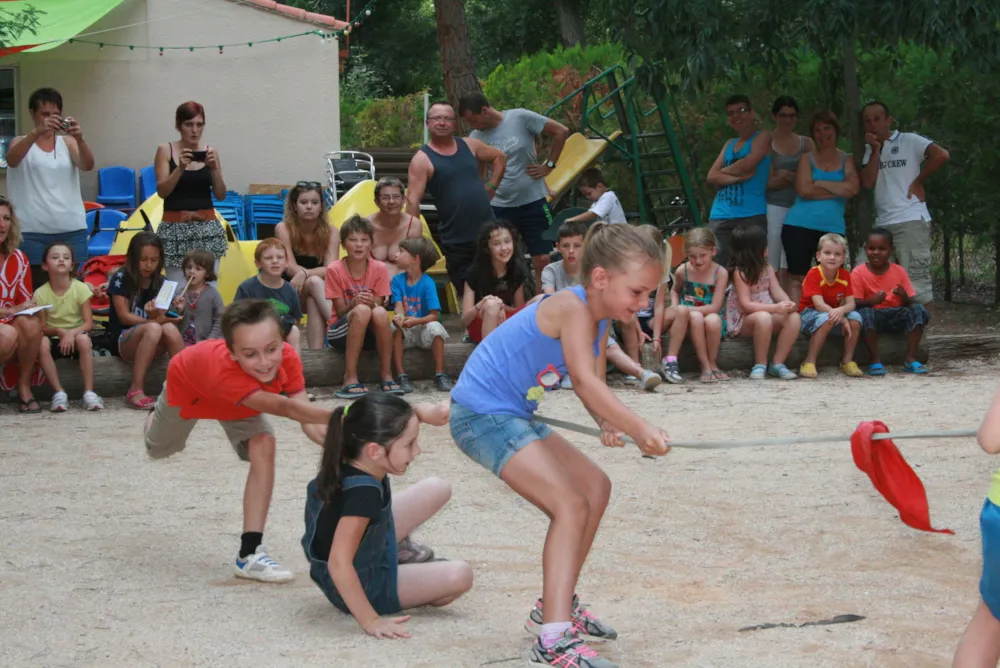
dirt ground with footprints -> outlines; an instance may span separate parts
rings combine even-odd
[[[445,428],[423,428],[421,454],[396,489],[432,474],[448,480],[455,490],[451,503],[415,536],[446,557],[469,561],[477,576],[473,591],[448,608],[415,610],[409,640],[377,641],[365,636],[351,618],[334,610],[310,580],[300,546],[305,487],[318,466],[319,452],[290,422],[278,420],[279,453],[276,486],[265,539],[272,555],[299,574],[291,585],[244,584],[231,576],[230,563],[238,546],[245,470],[216,424],[199,424],[186,451],[163,462],[147,460],[140,435],[143,415],[115,399],[102,414],[85,414],[75,402],[67,415],[17,416],[12,405],[0,405],[0,541],[0,666],[213,666],[524,666],[530,642],[521,625],[540,589],[544,517],[458,451]],[[613,498],[578,588],[584,600],[621,633],[618,641],[597,648],[624,667],[684,666],[916,668],[947,665],[976,602],[980,560],[979,513],[996,461],[969,439],[900,441],[901,450],[927,487],[933,525],[955,529],[955,536],[922,533],[906,527],[853,463],[849,443],[711,451],[675,450],[662,460],[643,460],[635,449],[605,450],[595,438],[570,436],[611,475]],[[977,427],[998,385],[998,365],[966,361],[937,367],[928,377],[905,376],[896,368],[886,378],[851,380],[824,369],[818,381],[735,380],[727,384],[663,386],[653,395],[615,386],[629,405],[680,439],[721,439],[786,435],[849,434],[862,419],[881,419],[897,432]],[[573,393],[561,390],[546,396],[541,413],[589,425],[587,413]],[[844,614],[864,616],[851,624],[739,631],[763,623],[806,623]],[[422,383],[414,400],[441,400]],[[333,405],[328,390],[319,389],[320,401]]]

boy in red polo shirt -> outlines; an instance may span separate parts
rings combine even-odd
[[[863,377],[861,370],[853,360],[854,352],[860,337],[862,321],[860,316],[855,310],[855,301],[851,283],[851,275],[843,266],[847,251],[847,240],[839,234],[825,234],[820,238],[816,255],[818,266],[811,268],[803,281],[802,292],[799,308],[801,315],[801,331],[811,336],[807,357],[800,367],[799,375],[806,378],[817,378],[816,360],[829,334],[844,337],[844,352],[840,369],[846,375],[852,377]]]
[[[225,309],[221,322],[224,340],[207,340],[185,349],[170,360],[165,385],[145,424],[145,444],[150,457],[158,459],[182,451],[199,418],[219,421],[239,458],[250,463],[243,504],[244,514],[242,543],[234,568],[237,576],[267,582],[288,582],[294,576],[268,555],[262,543],[263,533],[273,488],[276,441],[273,429],[262,413],[281,416],[300,422],[307,436],[320,446],[332,411],[312,406],[307,397],[301,361],[292,346],[283,340],[279,316],[267,301],[248,299],[235,302]]]
[[[929,369],[916,358],[923,332],[930,319],[929,311],[921,304],[913,301],[916,294],[907,272],[901,265],[888,261],[894,250],[893,235],[887,228],[876,228],[869,235],[865,246],[867,262],[854,268],[852,275],[853,291],[858,309],[862,319],[865,339],[872,359],[868,375],[879,376],[887,374],[885,366],[881,363],[878,345],[878,334],[883,333],[906,333],[907,341],[904,372],[925,375]]]

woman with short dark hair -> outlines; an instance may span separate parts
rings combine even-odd
[[[175,115],[175,126],[180,134],[180,140],[161,144],[157,149],[154,162],[158,193],[164,200],[162,221],[156,231],[163,242],[166,276],[171,281],[184,282],[183,259],[188,250],[201,249],[211,252],[216,257],[216,274],[218,270],[218,262],[227,252],[227,241],[224,228],[217,218],[212,197],[222,200],[226,192],[219,155],[215,147],[200,145],[205,125],[205,109],[200,103],[190,101],[179,105]]]
[[[784,222],[782,240],[788,266],[791,300],[797,302],[801,294],[801,284],[816,255],[819,240],[824,234],[833,233],[844,235],[846,227],[845,216],[846,200],[857,195],[860,188],[859,174],[851,156],[837,147],[841,127],[836,116],[832,111],[821,111],[814,115],[810,123],[810,132],[815,144],[815,151],[801,155],[796,174],[796,199]]]
[[[11,141],[7,151],[7,184],[9,197],[17,210],[23,236],[21,247],[29,262],[34,286],[38,287],[48,279],[41,267],[43,250],[55,240],[68,244],[81,265],[88,257],[89,234],[80,186],[80,171],[91,171],[95,163],[94,155],[84,138],[79,121],[71,117],[63,117],[63,97],[54,88],[40,88],[30,95],[28,105],[34,127],[26,134]]]

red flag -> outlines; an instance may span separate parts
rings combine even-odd
[[[861,422],[851,437],[852,454],[857,467],[868,475],[877,491],[893,506],[899,511],[900,519],[908,526],[923,531],[954,534],[950,529],[935,529],[930,525],[929,510],[925,489],[921,481],[905,460],[891,439],[873,440],[871,435],[890,432],[888,428],[882,421]]]

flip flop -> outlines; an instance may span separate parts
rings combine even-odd
[[[338,398],[352,400],[362,396],[368,393],[368,389],[361,383],[352,383],[354,384],[346,385],[334,393],[334,396]]]
[[[42,410],[40,405],[36,399],[32,397],[28,400],[19,399],[19,413],[24,414],[32,414],[41,413]]]

